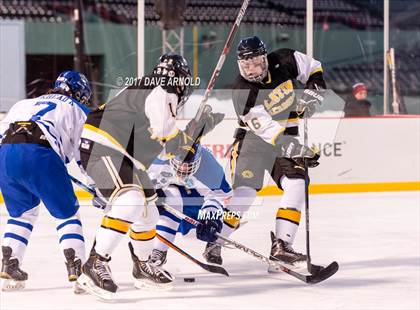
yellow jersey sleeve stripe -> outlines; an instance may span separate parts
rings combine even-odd
[[[272,145],[276,145],[275,143],[279,135],[283,133],[285,130],[285,128],[281,128],[272,138],[270,142]]]
[[[176,130],[173,134],[163,137],[156,137],[156,141],[157,140],[161,142],[167,142],[172,139],[176,137],[179,133],[180,131],[181,130],[177,129]]]
[[[136,232],[131,229],[129,235],[131,239],[141,241],[147,241],[153,239],[156,235],[156,229],[152,229],[152,230],[144,232]]]
[[[106,216],[105,216],[102,221],[101,227],[106,229],[110,229],[123,234],[127,233],[132,223],[122,220]]]
[[[89,124],[85,124],[84,127],[85,129],[90,130],[104,137],[109,140],[113,144],[119,147],[124,149],[122,145],[111,135],[105,131],[101,129]]]
[[[317,68],[319,69],[316,69],[309,74],[309,76],[313,75],[313,74],[321,72],[319,73],[323,73],[323,69],[321,68]]]
[[[301,216],[301,212],[297,210],[293,209],[285,209],[279,208],[281,209],[278,209],[276,217],[278,219],[286,220],[292,222],[296,224],[299,224]]]

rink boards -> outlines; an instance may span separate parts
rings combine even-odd
[[[309,144],[317,146],[321,151],[320,165],[316,168],[310,170],[311,185],[310,189],[311,193],[337,193],[360,192],[413,190],[420,190],[420,163],[419,159],[420,147],[420,118],[415,116],[411,117],[388,117],[354,118],[350,119],[330,117],[308,119],[308,132]],[[233,134],[238,122],[234,119],[226,119],[207,136],[203,138],[202,142],[215,156],[222,166],[229,170],[226,153],[233,141]],[[266,186],[259,195],[271,195],[281,193],[278,189],[272,185],[271,180],[267,178]],[[70,164],[70,173],[83,181],[76,165]],[[83,197],[87,195],[76,188],[78,196]],[[187,121],[180,121],[180,126],[186,125]],[[303,133],[302,123],[299,131]]]

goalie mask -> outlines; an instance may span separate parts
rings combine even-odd
[[[183,180],[186,180],[197,172],[200,166],[201,161],[202,153],[201,145],[195,145],[193,147],[195,151],[194,155],[190,158],[181,158],[181,156],[176,156],[170,159],[170,164],[177,176]]]
[[[260,82],[267,76],[268,68],[267,52],[265,44],[258,37],[255,36],[242,39],[238,45],[237,50],[237,60],[240,73],[242,77],[248,81],[253,82]]]
[[[192,90],[192,78],[190,69],[187,62],[185,58],[180,55],[173,53],[167,53],[162,55],[159,59],[157,64],[153,70],[153,74],[159,75],[167,78],[169,84],[169,79],[173,79],[171,85],[174,85],[176,92],[178,96],[178,103],[176,109],[178,111],[181,109],[191,94]]]

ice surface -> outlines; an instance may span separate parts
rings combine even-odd
[[[231,274],[230,278],[207,273],[176,253],[169,252],[167,269],[177,276],[173,291],[162,292],[140,291],[132,287],[131,272],[131,262],[126,240],[117,248],[110,263],[114,276],[120,287],[116,301],[112,304],[100,302],[90,295],[75,296],[66,280],[66,271],[57,244],[54,223],[43,207],[35,227],[23,266],[30,276],[25,291],[1,293],[0,309],[207,309],[419,309],[420,255],[419,228],[420,192],[415,192],[318,195],[311,196],[311,240],[313,263],[326,264],[334,260],[339,261],[340,269],[336,275],[322,283],[311,286],[301,282],[285,274],[277,275],[267,274],[266,266],[245,253],[232,249],[223,249],[224,266]],[[251,220],[231,237],[265,254],[270,250],[269,230],[274,229],[274,218],[279,197],[265,197],[262,207],[253,207],[259,214],[258,218]],[[88,247],[90,247],[102,215],[99,210],[86,205],[81,208],[83,225]],[[179,237],[177,243],[199,259],[205,244],[190,237],[185,238]],[[304,227],[302,224],[296,242],[296,250],[304,250]],[[1,236],[6,222],[5,208],[1,205]],[[184,283],[182,278],[194,276],[196,283]]]

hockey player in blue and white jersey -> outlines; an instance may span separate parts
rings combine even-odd
[[[226,179],[223,168],[209,151],[198,144],[194,144],[195,154],[191,159],[184,161],[177,156],[167,160],[158,159],[154,161],[148,172],[157,189],[157,193],[159,197],[158,204],[160,216],[156,227],[157,233],[173,243],[177,232],[186,235],[194,226],[177,218],[164,209],[161,205],[166,204],[206,225],[199,225],[196,230],[197,239],[208,242],[208,246],[216,242],[215,232],[221,232],[223,223],[223,213],[226,203],[231,195],[231,188]],[[155,238],[154,247],[149,262],[158,266],[163,265],[166,261],[168,246]],[[136,287],[151,284],[157,284],[154,278],[145,278],[136,280]]]
[[[3,290],[23,289],[28,273],[20,269],[33,227],[38,215],[41,200],[55,221],[60,247],[64,255],[69,281],[74,282],[80,274],[81,265],[85,259],[85,244],[78,210],[79,206],[65,164],[73,159],[80,161],[79,144],[80,136],[89,111],[88,106],[91,102],[92,92],[88,81],[84,75],[74,71],[65,71],[60,74],[51,90],[45,95],[32,99],[21,100],[12,107],[6,117],[0,124],[0,187],[9,216],[2,242],[2,264],[0,276],[3,280]]]

